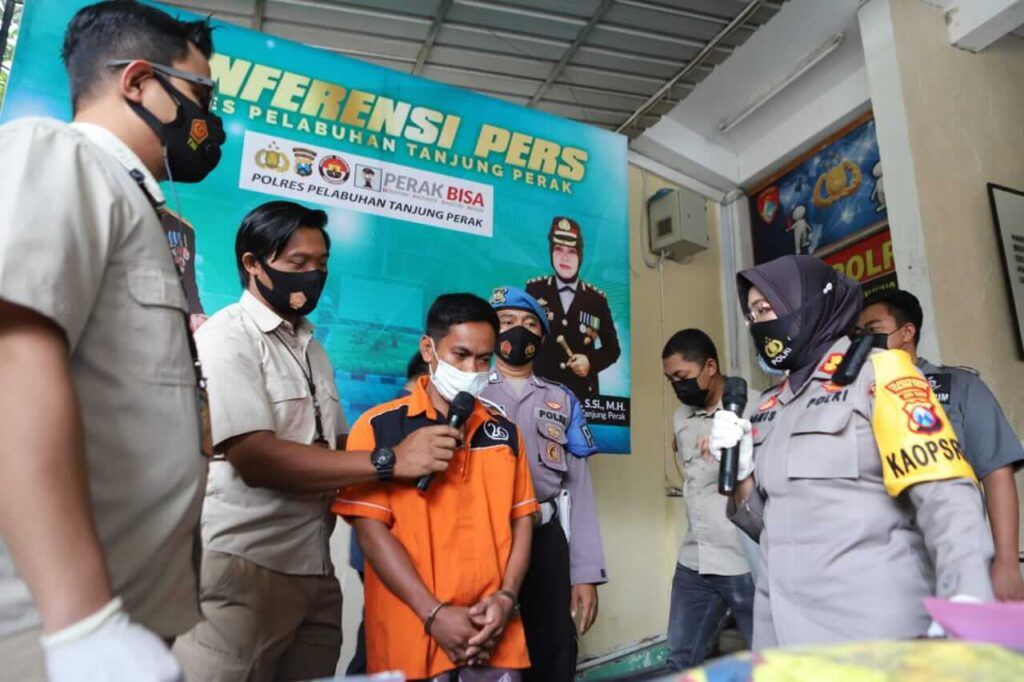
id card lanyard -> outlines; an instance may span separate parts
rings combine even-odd
[[[314,381],[311,363],[307,349],[304,354],[305,364],[300,360],[298,356],[292,349],[286,338],[281,333],[279,327],[274,330],[274,334],[297,364],[305,379],[313,402],[315,425],[315,445],[329,446],[324,434],[321,408]]]
[[[215,454],[212,441],[212,432],[209,413],[209,404],[207,390],[207,381],[202,369],[197,347],[191,328],[188,311],[182,313],[190,355],[195,376],[197,394],[199,405],[202,434],[202,454],[212,458]],[[163,210],[145,186],[145,176],[137,169],[130,169],[129,174],[139,187],[156,213],[159,222]],[[168,256],[172,258],[172,265],[177,273],[183,296],[188,299],[182,272],[173,261],[173,257],[168,248]]]

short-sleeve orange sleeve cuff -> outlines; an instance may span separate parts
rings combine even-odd
[[[535,498],[531,498],[515,504],[512,507],[510,516],[512,520],[533,514],[539,510],[539,504]]]
[[[347,490],[343,489],[339,493],[331,507],[332,512],[345,518],[350,523],[352,518],[368,518],[384,522],[389,528],[393,523],[393,514],[391,509],[386,506],[370,501],[357,499],[355,496],[347,494]]]

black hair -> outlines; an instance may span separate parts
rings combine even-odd
[[[417,351],[410,359],[406,368],[406,381],[411,380],[429,374],[429,364],[423,360],[421,352]]]
[[[243,264],[243,256],[250,251],[260,262],[265,263],[273,259],[285,246],[299,228],[317,228],[322,234],[329,252],[331,242],[325,228],[328,218],[324,211],[311,209],[290,201],[272,201],[260,205],[249,212],[243,219],[236,236],[235,245],[236,262],[242,288],[248,288],[249,276]]]
[[[426,334],[436,342],[440,341],[448,332],[450,328],[455,325],[473,322],[486,322],[493,328],[496,338],[499,333],[500,326],[497,314],[488,302],[478,296],[468,293],[443,294],[436,299],[429,309],[426,322]]]
[[[180,21],[160,9],[132,0],[109,0],[84,7],[75,14],[66,29],[61,53],[69,78],[73,109],[77,111],[82,98],[87,97],[108,70],[106,64],[111,60],[138,59],[168,65],[187,57],[190,43],[195,45],[202,54],[209,58],[213,51],[212,30],[208,19],[193,21]]]
[[[678,353],[684,360],[703,364],[712,358],[719,365],[717,350],[711,338],[702,330],[691,328],[676,332],[666,343],[662,352],[662,359],[666,359]]]
[[[864,303],[864,308],[878,304],[884,305],[895,320],[898,326],[902,326],[906,324],[913,324],[915,328],[914,343],[919,344],[923,318],[923,312],[919,300],[910,292],[899,289],[878,292],[870,296]]]

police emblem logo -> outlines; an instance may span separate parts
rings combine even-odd
[[[561,408],[561,404],[553,401],[545,401],[547,406],[552,409],[554,410],[558,410]]]
[[[297,310],[301,309],[307,301],[306,295],[301,291],[299,292],[292,292],[289,297],[289,304],[292,309]]]
[[[913,376],[906,376],[890,382],[884,388],[895,395],[903,402],[903,409],[908,418],[908,427],[912,432],[920,434],[932,434],[942,430],[944,424],[938,414],[938,410],[930,383],[924,378]]]
[[[830,381],[823,384],[823,388],[825,392],[831,394],[836,393],[843,390],[844,387],[838,385],[831,381]]]
[[[316,152],[309,149],[294,146],[293,150],[295,165],[295,170],[296,174],[302,177],[309,177],[313,172],[313,164],[316,158]]]
[[[531,344],[527,345],[524,351],[526,359],[531,359],[536,353],[536,349],[535,345],[531,343]]]
[[[190,127],[189,144],[194,151],[208,138],[209,134],[208,125],[204,119],[193,119]]]
[[[291,164],[287,156],[277,148],[276,144],[272,142],[267,148],[261,149],[255,155],[254,160],[257,166],[265,170],[272,170],[279,173],[287,172],[291,166]]]
[[[507,287],[497,287],[492,290],[492,295],[490,301],[491,305],[500,305],[506,303]]]
[[[562,218],[558,224],[558,229],[564,231],[571,231],[571,223],[566,218]]]
[[[819,368],[820,371],[831,376],[837,371],[845,356],[841,353],[831,353]]]
[[[546,450],[546,456],[549,461],[554,462],[559,462],[561,458],[558,444],[554,443],[548,443]]]
[[[557,439],[561,437],[561,430],[557,426],[551,425],[547,425],[546,428],[547,435],[551,438]]]
[[[350,174],[350,169],[348,165],[340,156],[334,155],[326,155],[320,162],[318,166],[321,177],[326,181],[332,184],[342,184],[346,182]]]
[[[765,351],[769,358],[769,359],[773,359],[783,352],[784,348],[783,342],[777,339],[769,339],[765,345]]]
[[[499,351],[502,357],[507,359],[510,355],[512,348],[511,343],[507,340],[503,340],[499,346]]]
[[[758,411],[763,412],[771,409],[775,407],[778,403],[778,396],[773,396],[759,406]]]

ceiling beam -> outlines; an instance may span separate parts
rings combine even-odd
[[[579,29],[576,37],[570,46],[566,49],[561,58],[552,68],[543,82],[538,88],[528,102],[527,106],[532,107],[539,101],[550,88],[555,80],[560,76],[569,62],[575,55],[584,41],[588,38],[596,26],[601,20],[613,4],[613,0],[603,0],[597,8],[587,23]]]
[[[417,55],[415,65],[411,73],[417,75],[421,72],[435,41],[438,34],[443,25],[452,2],[452,0],[439,0],[437,8],[431,26]]]
[[[961,0],[946,11],[950,44],[971,52],[980,52],[1000,38],[1024,24],[1024,0]]]
[[[644,0],[617,0],[618,4],[681,17],[723,26],[729,23],[729,18],[689,9],[678,8]],[[738,30],[756,31],[759,26],[751,21],[738,26]]]
[[[646,111],[652,107],[689,73],[723,40],[758,10],[765,0],[751,0],[737,16],[726,26],[717,33],[698,53],[695,57],[686,64],[624,122],[617,130],[618,133],[627,128],[641,117]]]

